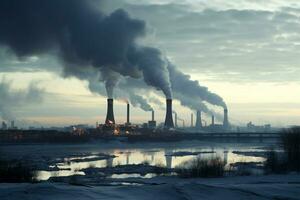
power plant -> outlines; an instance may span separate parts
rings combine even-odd
[[[135,125],[130,121],[130,103],[126,101],[126,120],[124,124],[120,124],[116,125],[114,116],[113,99],[108,97],[107,102],[107,112],[105,122],[105,124],[101,125],[97,124],[96,128],[99,128],[108,133],[112,131],[116,134],[121,134],[119,133],[125,132],[129,134],[137,131],[142,133],[147,132],[153,130],[160,130],[158,129],[165,130],[185,130],[191,132],[197,132],[201,133],[210,132],[217,132],[228,131],[230,127],[228,119],[228,110],[226,107],[224,110],[224,116],[222,124],[215,124],[215,116],[211,115],[211,125],[202,124],[203,119],[202,118],[202,114],[201,110],[196,110],[196,117],[194,120],[194,113],[191,113],[190,117],[191,119],[191,127],[184,127],[184,120],[178,117],[178,113],[172,110],[172,99],[166,99],[166,113],[165,120],[163,125],[159,125],[155,120],[155,112],[152,108],[151,113],[151,119],[146,123],[141,126]],[[183,123],[180,128],[178,124],[178,120]],[[173,113],[175,118],[175,122],[173,122]]]

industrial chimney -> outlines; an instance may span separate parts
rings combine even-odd
[[[126,125],[130,125],[130,105],[131,104],[127,103],[127,118]]]
[[[224,110],[224,117],[223,126],[224,128],[228,128],[229,127],[228,114],[228,110],[226,107]]]
[[[195,126],[194,125],[193,113],[191,113],[191,127]]]
[[[152,121],[155,121],[154,113],[155,114],[153,109],[152,111]]]
[[[156,122],[154,118],[154,110],[152,110],[152,120],[150,121],[148,121],[148,127],[152,129],[156,128]]]
[[[178,120],[178,117],[176,112],[174,112],[175,118],[175,126],[177,129],[178,126],[178,122],[177,124]]]
[[[212,121],[211,125],[214,126],[215,125],[214,120],[214,115],[212,115]]]
[[[196,128],[200,129],[201,127],[202,129],[202,122],[201,115],[201,111],[199,110],[197,110],[196,126]]]
[[[105,124],[115,124],[114,116],[113,107],[113,99],[107,99],[107,113],[106,117]]]
[[[172,113],[172,99],[168,99],[166,100],[167,108],[166,113],[165,124],[164,124],[166,128],[172,128],[174,127]]]

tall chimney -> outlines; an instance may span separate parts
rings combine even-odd
[[[202,122],[201,115],[201,111],[199,110],[197,110],[196,126],[196,128],[202,128]]]
[[[178,117],[176,112],[174,112],[175,116],[175,126],[177,129],[178,126],[178,122],[177,124],[178,120]]]
[[[210,125],[214,126],[215,122],[214,121],[214,115],[212,115],[212,124]]]
[[[152,111],[152,121],[156,120],[155,119],[154,114],[155,114],[153,109]]]
[[[166,128],[172,128],[174,127],[172,113],[172,99],[168,99],[166,100],[167,108],[166,113],[165,124],[164,124]]]
[[[127,103],[127,124],[131,123],[130,122],[130,105],[131,104]]]
[[[191,113],[191,127],[193,127],[194,126],[193,113]]]
[[[228,117],[228,110],[226,107],[224,110],[224,117],[223,126],[224,128],[228,128],[229,124]]]
[[[106,117],[105,124],[115,124],[114,116],[113,107],[113,99],[107,99],[107,113]]]

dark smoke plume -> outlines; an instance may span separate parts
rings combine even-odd
[[[205,101],[213,105],[220,106],[226,109],[226,105],[222,98],[216,94],[209,91],[207,87],[204,87],[200,85],[198,81],[195,81],[191,80],[190,76],[185,74],[181,72],[173,65],[169,62],[168,67],[168,68],[170,75],[170,79],[172,86],[172,90],[177,93],[180,94],[180,97],[184,97],[185,99],[189,98],[192,100],[199,99],[200,97],[200,100]]]
[[[144,97],[137,95],[140,91],[145,89],[145,88],[149,89],[149,87],[142,81],[138,79],[126,78],[116,75],[113,80],[117,80],[115,81],[116,87],[114,88],[115,92],[114,97],[119,100],[123,100],[125,99],[129,101],[134,107],[138,107],[146,111],[151,111],[152,107]],[[65,73],[68,77],[73,76],[79,78],[80,80],[87,81],[88,85],[88,88],[92,93],[104,96],[108,95],[108,97],[112,98],[112,93],[107,92],[113,90],[107,90],[107,82],[105,81],[105,77],[103,77],[103,73],[101,73],[92,67],[83,68],[75,66],[65,68],[65,70],[70,70]],[[110,76],[112,78],[115,72],[114,71]]]
[[[200,86],[198,82],[190,80],[189,76],[182,73],[166,60],[159,50],[154,48],[141,46],[137,44],[137,39],[145,35],[145,22],[141,20],[133,19],[123,10],[119,9],[107,15],[100,11],[97,7],[92,5],[92,3],[101,3],[101,0],[95,1],[87,0],[0,0],[0,44],[10,48],[19,58],[35,55],[50,54],[57,55],[64,65],[64,76],[74,76],[80,79],[88,81],[91,91],[96,92],[102,95],[106,95],[110,98],[114,97],[113,91],[116,86],[120,89],[115,96],[125,96],[124,87],[128,92],[130,101],[136,105],[140,105],[144,109],[151,107],[143,97],[137,94],[139,87],[132,88],[123,86],[119,82],[122,78],[127,77],[140,80],[141,78],[148,85],[164,92],[167,99],[172,97],[171,89],[177,93],[177,97],[184,105],[187,97],[189,100],[200,99],[198,102],[202,108],[201,100],[215,105],[227,107],[221,97],[213,93],[209,92],[207,88]],[[103,89],[102,86],[99,82],[105,82],[106,93]],[[100,90],[95,91],[96,88]]]
[[[175,98],[179,100],[182,106],[187,107],[195,111],[199,110],[209,115],[214,115],[218,120],[222,120],[223,118],[224,117],[220,114],[215,112],[207,107],[206,104],[203,103],[199,97],[193,99],[187,96],[182,95],[184,94],[174,92],[174,98]]]
[[[166,62],[159,50],[153,48],[137,45],[136,40],[145,34],[145,25],[144,21],[130,18],[128,14],[123,10],[119,9],[108,15],[103,14],[97,7],[91,4],[95,1],[88,0],[0,0],[0,44],[8,47],[20,58],[33,55],[50,54],[56,54],[66,67],[79,66],[84,68],[91,66],[102,72],[108,91],[108,96],[112,96],[112,89],[115,80],[110,79],[106,74],[112,71],[123,76],[128,76],[134,78],[143,78],[146,83],[164,92],[166,98],[171,98],[171,89]],[[73,70],[69,68],[64,72],[69,72]]]
[[[2,79],[0,82],[0,117],[4,120],[14,120],[15,118],[15,111],[19,108],[23,106],[31,105],[41,102],[43,98],[44,92],[42,89],[38,88],[32,84],[26,89],[22,90],[16,90],[11,87],[12,82]]]

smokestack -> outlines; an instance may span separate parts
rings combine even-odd
[[[201,111],[199,110],[197,110],[196,126],[196,128],[202,128],[202,122],[201,115]]]
[[[224,128],[228,128],[229,124],[228,117],[228,110],[226,107],[224,110],[224,117],[223,126]]]
[[[127,103],[127,124],[131,123],[130,122],[130,105],[131,104]]]
[[[214,115],[212,115],[212,124],[210,125],[214,126],[215,122],[214,124]]]
[[[194,122],[193,117],[193,112],[191,115],[191,127],[195,126],[194,125],[193,120]]]
[[[154,110],[152,110],[152,121],[156,120],[154,118],[154,113],[155,115]]]
[[[174,127],[172,113],[172,99],[167,99],[166,101],[167,107],[166,114],[165,123],[165,127],[168,128],[172,128]]]
[[[148,127],[153,129],[156,128],[156,122],[154,118],[154,113],[155,115],[154,110],[152,110],[152,120],[150,121],[148,121]]]
[[[178,119],[176,111],[174,114],[175,114],[175,125],[176,129],[178,126],[177,121],[178,123]]]
[[[105,124],[115,124],[114,116],[113,107],[113,99],[107,99],[107,113],[106,117]]]

